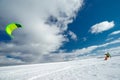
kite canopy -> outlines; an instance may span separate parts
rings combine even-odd
[[[8,24],[6,27],[6,32],[9,36],[13,38],[13,37],[12,33],[15,29],[23,27],[19,24],[15,23],[10,23],[12,24]]]

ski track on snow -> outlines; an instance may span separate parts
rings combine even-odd
[[[44,76],[58,72],[65,70],[70,68],[71,67],[67,67],[65,68],[51,72],[41,75],[34,76],[28,79],[29,80],[33,80]]]

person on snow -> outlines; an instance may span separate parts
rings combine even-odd
[[[105,55],[105,59],[103,60],[109,60],[107,59],[112,57],[111,56],[108,51]]]

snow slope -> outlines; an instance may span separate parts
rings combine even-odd
[[[49,63],[42,64],[26,65],[16,66],[0,67],[0,80],[120,80],[120,56],[115,56],[117,57],[113,57],[107,61],[104,61],[103,58],[94,58],[79,60],[70,61],[66,62]]]

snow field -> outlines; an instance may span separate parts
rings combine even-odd
[[[41,64],[25,65],[14,66],[0,67],[0,80],[120,80],[120,61],[120,56],[116,57],[113,57],[107,61],[103,61],[105,60],[102,58],[94,58],[79,60],[70,61],[66,62],[47,63]]]

